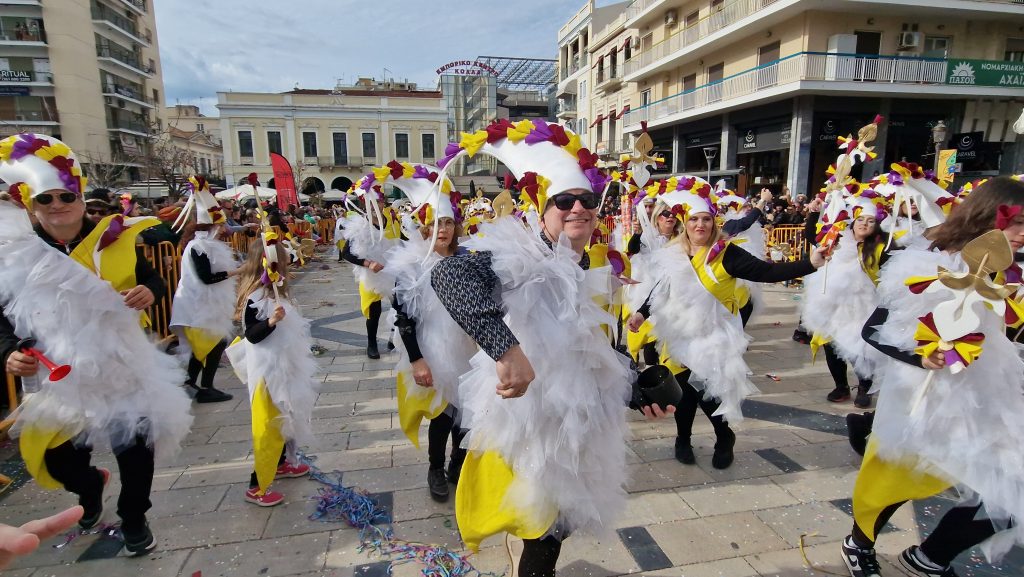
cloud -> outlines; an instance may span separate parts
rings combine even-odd
[[[154,2],[167,103],[195,102],[202,97],[205,114],[216,114],[215,104],[217,91],[286,91],[297,85],[307,88],[331,88],[339,79],[346,85],[363,76],[381,78],[386,67],[389,77],[412,80],[427,89],[436,86],[436,68],[452,60],[471,59],[480,55],[540,58],[556,58],[558,29],[583,5],[583,0],[480,0],[474,3],[457,0],[378,0],[370,3],[347,0],[292,0],[283,3],[264,0],[178,0]]]

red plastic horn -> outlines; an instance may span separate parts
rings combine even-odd
[[[31,338],[21,339],[17,345],[20,352],[36,358],[50,371],[49,381],[59,381],[66,377],[71,371],[70,365],[58,365],[49,359],[40,351],[34,348],[37,339]]]

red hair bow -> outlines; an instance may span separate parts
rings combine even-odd
[[[1021,214],[1023,207],[1019,205],[1011,206],[1002,204],[997,207],[996,224],[996,228],[1003,230],[1007,228],[1013,223],[1013,219]]]

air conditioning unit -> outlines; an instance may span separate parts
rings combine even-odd
[[[901,50],[905,49],[918,48],[921,44],[921,32],[902,31],[899,36],[899,47]]]
[[[665,25],[669,27],[674,27],[677,22],[677,12],[674,10],[668,10],[665,15]]]

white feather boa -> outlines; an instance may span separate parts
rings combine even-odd
[[[668,245],[652,253],[650,265],[652,293],[650,322],[659,342],[665,345],[671,358],[691,370],[690,385],[722,403],[715,415],[721,415],[730,422],[737,423],[742,420],[741,406],[743,399],[759,391],[748,378],[749,370],[743,358],[749,339],[743,330],[739,316],[731,313],[704,287],[681,245],[677,243]]]
[[[858,376],[868,379],[872,378],[879,364],[885,362],[886,357],[867,343],[861,336],[863,325],[878,305],[878,297],[875,285],[864,270],[856,241],[850,230],[842,232],[839,244],[827,266],[805,277],[801,314],[803,325],[811,331],[831,338],[837,354],[844,360],[850,363]]]
[[[309,445],[314,441],[311,426],[312,411],[317,399],[319,386],[312,377],[316,371],[316,363],[311,352],[310,324],[293,304],[284,298],[278,302],[264,294],[265,290],[261,289],[249,296],[249,301],[256,305],[258,320],[267,320],[278,303],[285,309],[285,316],[265,339],[255,345],[244,338],[228,348],[227,353],[236,374],[248,386],[250,402],[260,380],[264,380],[269,394],[274,404],[280,412],[280,429],[286,440],[294,441],[291,446]]]
[[[578,265],[579,258],[564,238],[552,248],[512,216],[480,226],[480,234],[465,244],[471,250],[492,252],[492,267],[500,281],[507,322],[534,368],[536,378],[522,398],[504,400],[495,394],[497,379],[495,361],[481,351],[471,359],[472,369],[459,382],[464,425],[470,429],[467,445],[473,450],[496,450],[515,471],[515,479],[507,497],[525,511],[558,510],[561,529],[595,532],[610,526],[625,505],[627,427],[624,417],[630,392],[631,372],[625,357],[614,351],[600,325],[612,325],[614,318],[595,304],[595,297],[610,298],[612,276],[608,267],[584,271]]]
[[[927,394],[916,412],[911,412],[914,398],[927,377],[928,371],[890,358],[881,365],[877,375],[882,384],[872,433],[878,442],[878,456],[888,459],[917,458],[923,471],[970,489],[984,502],[988,513],[994,518],[1012,519],[1016,527],[989,540],[983,547],[990,559],[996,559],[1007,551],[1012,544],[1024,544],[1024,414],[1024,365],[1014,344],[1004,334],[1004,320],[986,309],[981,330],[985,335],[982,355],[958,375],[943,370],[936,373]],[[919,318],[931,311],[945,297],[930,293],[913,295],[903,281],[910,276],[935,276],[938,265],[953,271],[967,271],[961,257],[927,249],[927,240],[917,238],[908,249],[895,254],[882,269],[880,287],[881,305],[889,309],[889,318],[879,329],[879,341],[911,352],[917,344],[913,337]]]
[[[35,234],[25,211],[0,201],[0,302],[18,337],[35,337],[39,349],[57,364],[69,364],[73,371],[61,381],[49,382],[44,368],[39,374],[40,391],[26,396],[12,433],[32,424],[48,430],[61,430],[70,435],[83,434],[91,441],[109,441],[115,446],[126,444],[137,435],[143,435],[161,460],[174,456],[191,427],[190,401],[181,386],[185,376],[174,358],[158,350],[139,325],[139,313],[126,307],[122,296],[105,281],[47,244]]]
[[[431,250],[431,243],[414,234],[411,238],[390,251],[387,256],[387,269],[396,279],[395,296],[408,316],[416,321],[416,335],[421,354],[430,368],[435,388],[439,394],[434,397],[437,403],[444,401],[459,407],[458,390],[459,377],[470,370],[469,359],[479,350],[474,341],[462,330],[443,306],[431,285],[430,278],[431,272],[442,257]],[[427,394],[431,390],[412,385],[411,367],[408,355],[400,338],[396,338],[394,343],[401,357],[395,369],[405,374],[409,394]],[[389,324],[394,325],[397,314],[393,309],[389,316]]]
[[[372,226],[364,216],[355,215],[344,218],[342,233],[344,237],[349,244],[351,253],[359,258],[372,260],[385,265],[388,251],[395,247],[398,241],[384,237],[382,231]],[[392,275],[383,270],[378,273],[374,273],[368,268],[360,266],[353,266],[354,272],[357,281],[368,289],[384,298],[389,298],[394,287],[395,280]]]
[[[209,257],[212,272],[227,272],[237,267],[233,252],[227,244],[207,237],[205,232],[199,232],[195,239],[188,243],[182,252],[181,275],[174,298],[170,324],[171,328],[180,327],[198,328],[225,339],[235,331],[232,320],[236,297],[235,282],[233,278],[213,284],[205,284],[197,275],[192,254],[193,249],[199,254]]]

